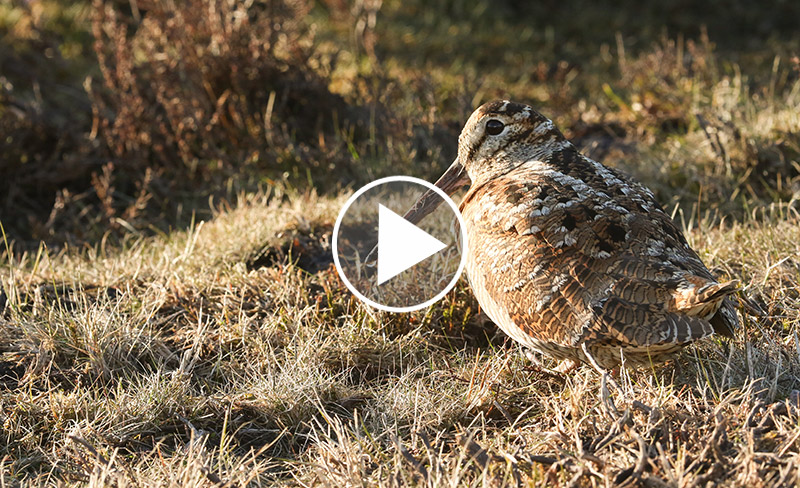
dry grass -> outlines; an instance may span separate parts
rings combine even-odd
[[[243,485],[344,486],[787,486],[800,484],[800,82],[792,3],[753,11],[735,2],[721,19],[703,11],[669,17],[669,37],[660,32],[670,3],[646,4],[629,32],[629,10],[576,5],[457,2],[426,10],[421,2],[232,2],[224,0],[181,2],[41,2],[0,4],[0,167],[4,188],[0,217],[0,471],[4,485],[233,486]],[[568,376],[552,376],[546,357],[536,366],[482,314],[465,281],[432,308],[412,314],[386,314],[365,307],[347,291],[331,265],[330,234],[337,212],[357,183],[392,173],[434,178],[453,155],[458,130],[475,105],[500,95],[535,104],[589,153],[642,179],[683,225],[694,248],[720,276],[742,281],[739,311],[744,322],[734,341],[708,340],[689,348],[673,364],[619,374],[611,411],[600,402],[601,378],[587,366]],[[744,40],[732,26],[746,17],[774,37]],[[693,28],[698,18],[708,23],[708,33]]]
[[[341,486],[414,484],[419,485],[613,484],[694,486],[710,480],[741,486],[774,486],[797,482],[800,451],[800,346],[799,342],[800,217],[784,208],[723,229],[697,224],[690,236],[709,264],[743,280],[743,292],[764,315],[745,314],[745,325],[734,342],[708,341],[688,350],[672,365],[650,371],[622,371],[612,395],[619,412],[606,412],[598,398],[599,376],[589,367],[567,377],[555,377],[530,366],[520,350],[476,313],[476,304],[465,286],[428,311],[406,315],[377,314],[345,291],[332,266],[326,266],[328,232],[344,197],[324,198],[311,194],[244,196],[237,205],[181,233],[129,240],[122,248],[29,253],[4,252],[2,334],[3,467],[6,478],[40,482],[61,480],[141,486],[270,483]]]

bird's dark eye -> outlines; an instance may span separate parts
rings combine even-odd
[[[497,135],[501,133],[505,128],[505,124],[499,120],[495,119],[489,119],[486,124],[486,132],[490,135]]]

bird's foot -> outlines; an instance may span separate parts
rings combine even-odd
[[[619,388],[615,381],[611,377],[608,372],[604,371],[603,370],[602,375],[600,391],[600,398],[603,405],[604,409],[608,415],[614,418],[618,417],[620,413],[615,404],[608,387],[609,383],[619,392]]]
[[[577,360],[571,359],[565,359],[558,364],[554,370],[555,371],[562,374],[568,374],[576,370],[580,364]]]
[[[526,369],[547,375],[560,380],[563,381],[566,374],[572,370],[570,369],[561,369],[566,360],[553,369],[543,366],[539,360],[533,352],[529,350],[525,350],[524,353],[526,357],[531,363]]]

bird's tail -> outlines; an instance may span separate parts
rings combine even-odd
[[[739,281],[731,281],[723,283],[718,283],[697,277],[691,280],[695,286],[688,287],[678,291],[674,296],[673,309],[687,315],[708,319],[718,310],[723,299],[738,290]],[[702,282],[697,282],[702,279]]]

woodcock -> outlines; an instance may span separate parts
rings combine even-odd
[[[519,343],[572,364],[582,360],[610,369],[622,364],[641,365],[664,361],[687,344],[715,333],[731,337],[739,322],[730,296],[736,289],[736,282],[718,283],[689,245],[681,231],[659,205],[651,191],[630,178],[581,154],[548,119],[526,105],[507,101],[494,101],[481,106],[471,115],[459,137],[458,157],[435,184],[450,195],[466,184],[470,186],[460,205],[469,242],[466,269],[471,287],[484,311],[504,332]],[[439,201],[427,193],[405,216],[414,224],[431,212]]]

